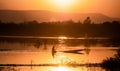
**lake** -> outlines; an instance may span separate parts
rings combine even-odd
[[[0,71],[40,71],[107,71],[100,66],[99,65],[103,60],[114,56],[117,52],[118,48],[119,50],[120,48],[119,42],[112,40],[108,38],[88,38],[84,37],[78,38],[61,36],[59,37],[44,37],[22,36],[1,36],[0,39],[0,62],[1,66],[0,67]],[[91,64],[91,66],[88,66],[88,64]],[[11,66],[7,66],[9,64],[10,65],[11,63]],[[3,65],[7,65],[5,66]],[[14,66],[15,65],[17,66]]]

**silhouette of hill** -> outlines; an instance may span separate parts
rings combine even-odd
[[[35,20],[39,22],[43,22],[56,21],[64,21],[68,20],[79,21],[83,22],[84,19],[89,16],[91,18],[92,22],[97,23],[102,23],[106,21],[111,21],[115,20],[119,21],[118,20],[120,21],[120,19],[116,18],[112,18],[102,14],[98,13],[60,13],[48,11],[42,10],[0,10],[0,20],[3,22],[20,22],[27,21],[31,21]]]

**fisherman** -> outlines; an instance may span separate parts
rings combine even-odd
[[[54,59],[55,52],[56,54],[55,47],[54,45],[52,49],[52,55]]]

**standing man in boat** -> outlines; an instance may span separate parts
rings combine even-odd
[[[55,46],[53,46],[52,50],[52,54],[53,58],[54,58],[56,51],[55,50]]]

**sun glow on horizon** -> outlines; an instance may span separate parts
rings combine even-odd
[[[59,5],[60,6],[66,6],[74,2],[72,1],[74,0],[55,0],[55,3]]]
[[[76,0],[53,0],[53,3],[56,8],[57,6],[57,9],[61,11],[65,11],[69,9],[75,4]]]

